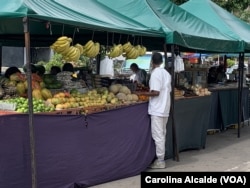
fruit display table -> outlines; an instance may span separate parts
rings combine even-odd
[[[150,121],[147,111],[147,103],[142,103],[135,105],[131,105],[124,107],[100,112],[87,115],[56,115],[34,114],[33,122],[35,133],[35,141],[37,176],[37,187],[42,188],[69,187],[85,187],[127,177],[137,175],[144,171],[154,158],[155,150],[151,136]],[[31,188],[30,148],[29,141],[29,119],[27,114],[16,114],[14,115],[1,115],[0,126],[0,164],[1,168],[0,173],[0,188],[6,188],[14,187]]]

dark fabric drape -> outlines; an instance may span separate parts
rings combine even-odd
[[[151,137],[150,123],[150,119],[147,113],[147,103],[144,103],[106,112],[102,112],[85,116],[72,115],[34,115],[37,171],[37,182],[39,188],[56,188],[54,187],[72,188],[77,185],[84,187],[136,175],[145,170],[152,161],[155,155],[154,144]],[[0,158],[0,187],[5,188],[16,187],[31,188],[30,155],[28,128],[28,115],[7,115],[0,118],[0,149],[1,153]]]
[[[216,129],[223,130],[229,127],[230,125],[239,123],[238,122],[238,92],[237,88],[233,89],[228,89],[214,90],[212,93],[212,100],[213,106],[211,110],[209,129]],[[241,105],[242,109],[242,113],[241,117],[242,121],[248,120],[249,116],[249,92],[248,88],[243,88],[242,93],[242,103]]]
[[[179,152],[190,149],[200,149],[205,148],[207,131],[209,124],[212,96],[207,96],[203,97],[199,97],[187,99],[175,100],[175,111],[174,113],[176,126],[177,144],[177,148]],[[172,123],[170,118],[167,125],[167,131],[166,154],[166,158],[171,158],[173,155],[172,132],[171,133],[172,127],[171,129]]]

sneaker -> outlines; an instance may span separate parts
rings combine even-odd
[[[166,168],[166,164],[165,161],[162,161],[156,160],[147,168],[156,169],[162,169]]]

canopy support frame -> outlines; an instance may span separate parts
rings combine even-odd
[[[35,135],[33,121],[33,106],[32,87],[31,64],[30,45],[30,41],[29,22],[29,18],[24,16],[23,21],[24,36],[25,42],[26,61],[27,71],[26,73],[28,85],[28,101],[29,111],[28,109],[29,115],[29,133],[30,145],[31,165],[31,172],[32,184],[32,188],[37,188],[37,182],[36,167],[35,148]]]

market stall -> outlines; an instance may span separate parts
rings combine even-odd
[[[242,20],[238,18],[212,1],[210,0],[198,1],[200,0],[190,0],[187,2],[182,4],[180,7],[201,19],[205,22],[216,27],[220,31],[228,35],[244,42],[244,50],[239,55],[239,65],[238,72],[239,70],[238,91],[238,138],[240,135],[240,127],[242,112],[246,111],[243,107],[243,110],[240,105],[245,102],[244,98],[242,99],[244,91],[243,90],[244,69],[244,53],[250,52],[250,39],[249,35],[250,25]],[[227,123],[232,123],[231,121],[227,121],[223,117],[224,125],[223,129]],[[210,14],[212,16],[206,16]]]

